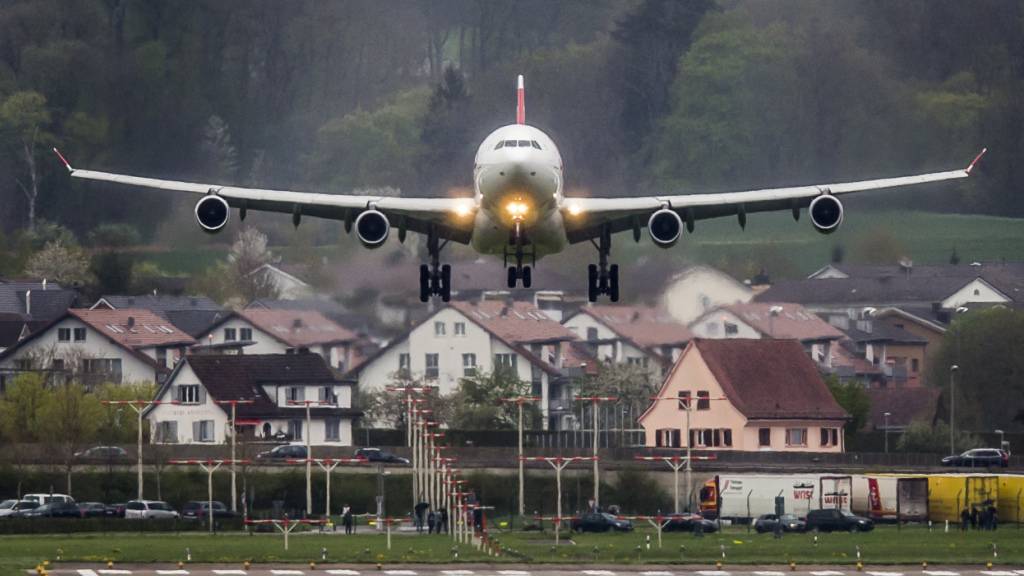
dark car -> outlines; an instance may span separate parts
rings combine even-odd
[[[81,514],[78,505],[72,502],[55,502],[57,501],[42,505],[30,510],[23,511],[17,514],[17,517],[28,518],[50,517],[55,518],[80,518]]]
[[[718,526],[715,522],[697,514],[683,514],[672,516],[670,520],[663,526],[663,531],[672,532],[672,531],[681,532],[693,532],[699,523],[701,531],[705,533],[712,533],[718,531]]]
[[[104,517],[106,514],[106,505],[99,502],[86,502],[82,503],[78,503],[78,507],[81,517],[85,518],[94,517]]]
[[[307,458],[307,451],[305,446],[292,444],[278,446],[267,451],[257,454],[257,459],[303,459]]]
[[[571,525],[572,530],[580,533],[585,532],[606,532],[610,530],[625,532],[633,531],[632,521],[620,519],[611,514],[597,512],[599,513],[587,513],[578,518],[573,519]]]
[[[110,517],[115,517],[124,518],[125,515],[126,503],[117,503],[106,506],[105,511],[105,516]]]
[[[958,455],[944,457],[941,462],[943,466],[950,466],[983,467],[996,466],[1007,467],[1009,463],[1009,455],[1006,451],[998,449],[979,448],[969,450]]]
[[[806,522],[794,515],[790,514],[784,514],[780,516],[775,514],[765,514],[760,516],[754,521],[754,527],[758,533],[773,532],[780,523],[784,532],[804,532],[806,529]]]
[[[354,456],[357,458],[363,458],[371,462],[406,464],[410,463],[408,459],[403,457],[397,456],[391,453],[377,448],[368,447],[356,449]]]
[[[818,532],[847,531],[852,532],[859,531],[864,532],[872,530],[874,526],[872,520],[855,515],[848,511],[836,509],[821,509],[809,511],[806,517],[806,530]]]
[[[95,446],[75,453],[73,457],[81,459],[104,460],[109,460],[124,459],[128,457],[128,453],[123,448],[116,446]]]
[[[209,518],[210,502],[206,501],[191,501],[186,503],[182,510],[181,515],[183,519],[197,519],[204,520]],[[216,501],[212,501],[212,509],[214,518],[231,518],[235,516],[222,502]]]

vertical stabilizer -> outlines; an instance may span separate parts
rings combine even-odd
[[[525,98],[524,79],[523,75],[519,75],[517,83],[517,100],[516,123],[519,124],[525,124]]]

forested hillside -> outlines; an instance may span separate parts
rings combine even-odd
[[[9,238],[39,219],[62,223],[81,236],[101,223],[131,222],[148,240],[173,202],[165,195],[109,190],[70,181],[48,149],[57,144],[76,165],[155,175],[339,192],[372,187],[396,187],[406,195],[440,194],[470,183],[472,154],[483,135],[514,118],[514,75],[526,74],[528,120],[553,134],[564,154],[570,190],[598,195],[633,194],[653,190],[699,191],[862,177],[963,166],[983,144],[991,148],[980,178],[936,194],[904,193],[891,202],[928,209],[1024,216],[1020,159],[1024,150],[1024,2],[1017,0],[900,0],[747,2],[734,0],[520,0],[340,1],[216,0],[176,2],[145,0],[5,0],[0,14],[0,229]]]

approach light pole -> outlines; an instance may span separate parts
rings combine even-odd
[[[566,467],[574,462],[588,461],[598,459],[594,456],[589,457],[521,457],[520,460],[529,461],[542,461],[548,463],[555,470],[556,480],[556,518],[555,522],[556,538],[556,544],[558,543],[560,526],[562,521],[562,504],[561,473]]]
[[[614,402],[618,401],[618,397],[604,396],[577,396],[574,400],[581,401],[589,401],[592,405],[593,435],[593,450],[592,454],[593,458],[593,498],[595,511],[599,506],[599,462],[598,458],[599,438],[599,404],[602,402]]]
[[[126,405],[130,406],[137,414],[137,499],[143,500],[143,453],[142,449],[143,441],[143,429],[142,425],[143,419],[143,414],[150,406],[165,404],[177,405],[181,403],[177,401],[141,400],[105,400],[100,403],[108,406],[115,405],[117,406]]]
[[[950,429],[950,455],[955,455],[955,376],[959,369],[958,365],[955,364],[950,367],[950,421],[949,425]]]
[[[685,412],[686,447],[685,468],[687,491],[687,507],[692,506],[693,485],[692,476],[692,462],[693,458],[692,453],[691,414],[693,410],[693,402],[694,398],[689,396],[683,397],[658,397],[656,396],[651,399],[657,401],[669,400],[678,402],[679,409]],[[708,402],[708,409],[710,409],[710,401],[727,400],[725,396],[710,398],[712,397],[696,397],[698,404],[698,410],[701,410],[700,404],[703,400]]]
[[[213,513],[213,488],[212,481],[213,473],[222,465],[226,463],[233,464],[238,463],[245,464],[249,464],[250,460],[218,459],[187,459],[183,460],[169,460],[168,463],[178,465],[198,465],[208,476],[208,510],[209,532],[213,533],[214,528]]]
[[[676,455],[671,456],[636,456],[635,459],[642,461],[663,461],[673,470],[674,482],[674,514],[681,514],[680,505],[680,494],[679,471],[688,465],[689,458]],[[717,458],[713,455],[707,456],[695,456],[694,459],[699,460],[714,460]]]
[[[315,462],[326,474],[325,517],[329,518],[331,513],[331,478],[333,470],[340,464],[366,464],[370,461],[365,458],[318,458],[316,459],[308,458],[306,459],[288,459],[286,463],[293,464],[307,464],[311,461]]]
[[[254,403],[254,400],[214,400],[219,405],[231,405],[230,432],[230,442],[231,450],[230,454],[231,464],[231,512],[237,512],[237,496],[236,473],[236,434],[237,436],[236,413],[237,405],[242,404],[246,405]]]
[[[518,419],[518,455],[517,453],[519,467],[518,472],[518,479],[519,483],[518,490],[518,506],[520,518],[525,516],[525,480],[523,455],[524,441],[523,443],[524,425],[524,404],[528,402],[538,402],[542,398],[534,396],[516,396],[518,397],[503,398],[501,402],[508,403],[513,403],[517,405]]]
[[[316,405],[333,405],[333,403],[327,401],[311,400],[289,400],[288,404],[294,406],[304,406],[306,414],[306,429],[305,433],[306,445],[306,511],[307,517],[313,515],[312,504],[311,477],[313,457],[311,451],[311,406]]]

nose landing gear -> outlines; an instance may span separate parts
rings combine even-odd
[[[439,259],[440,250],[447,244],[447,240],[441,245],[435,231],[431,231],[426,238],[430,261],[429,265],[425,264],[420,266],[420,302],[426,302],[434,295],[439,295],[444,303],[450,301],[451,293],[451,266],[447,264],[440,266]]]
[[[505,264],[508,268],[507,284],[508,288],[515,288],[520,279],[524,288],[530,288],[532,284],[532,267],[524,264],[524,259],[529,257],[535,266],[535,248],[531,247],[529,253],[525,249],[528,243],[521,221],[516,221],[510,233],[509,243],[513,248],[511,254],[506,246],[504,257]],[[515,266],[508,266],[509,256],[515,257]]]
[[[608,295],[611,302],[619,302],[619,266],[616,264],[608,265],[608,258],[611,247],[611,234],[609,229],[604,227],[598,242],[592,242],[598,250],[600,262],[596,265],[592,264],[588,266],[588,298],[590,302],[596,302],[599,296],[603,294]]]

